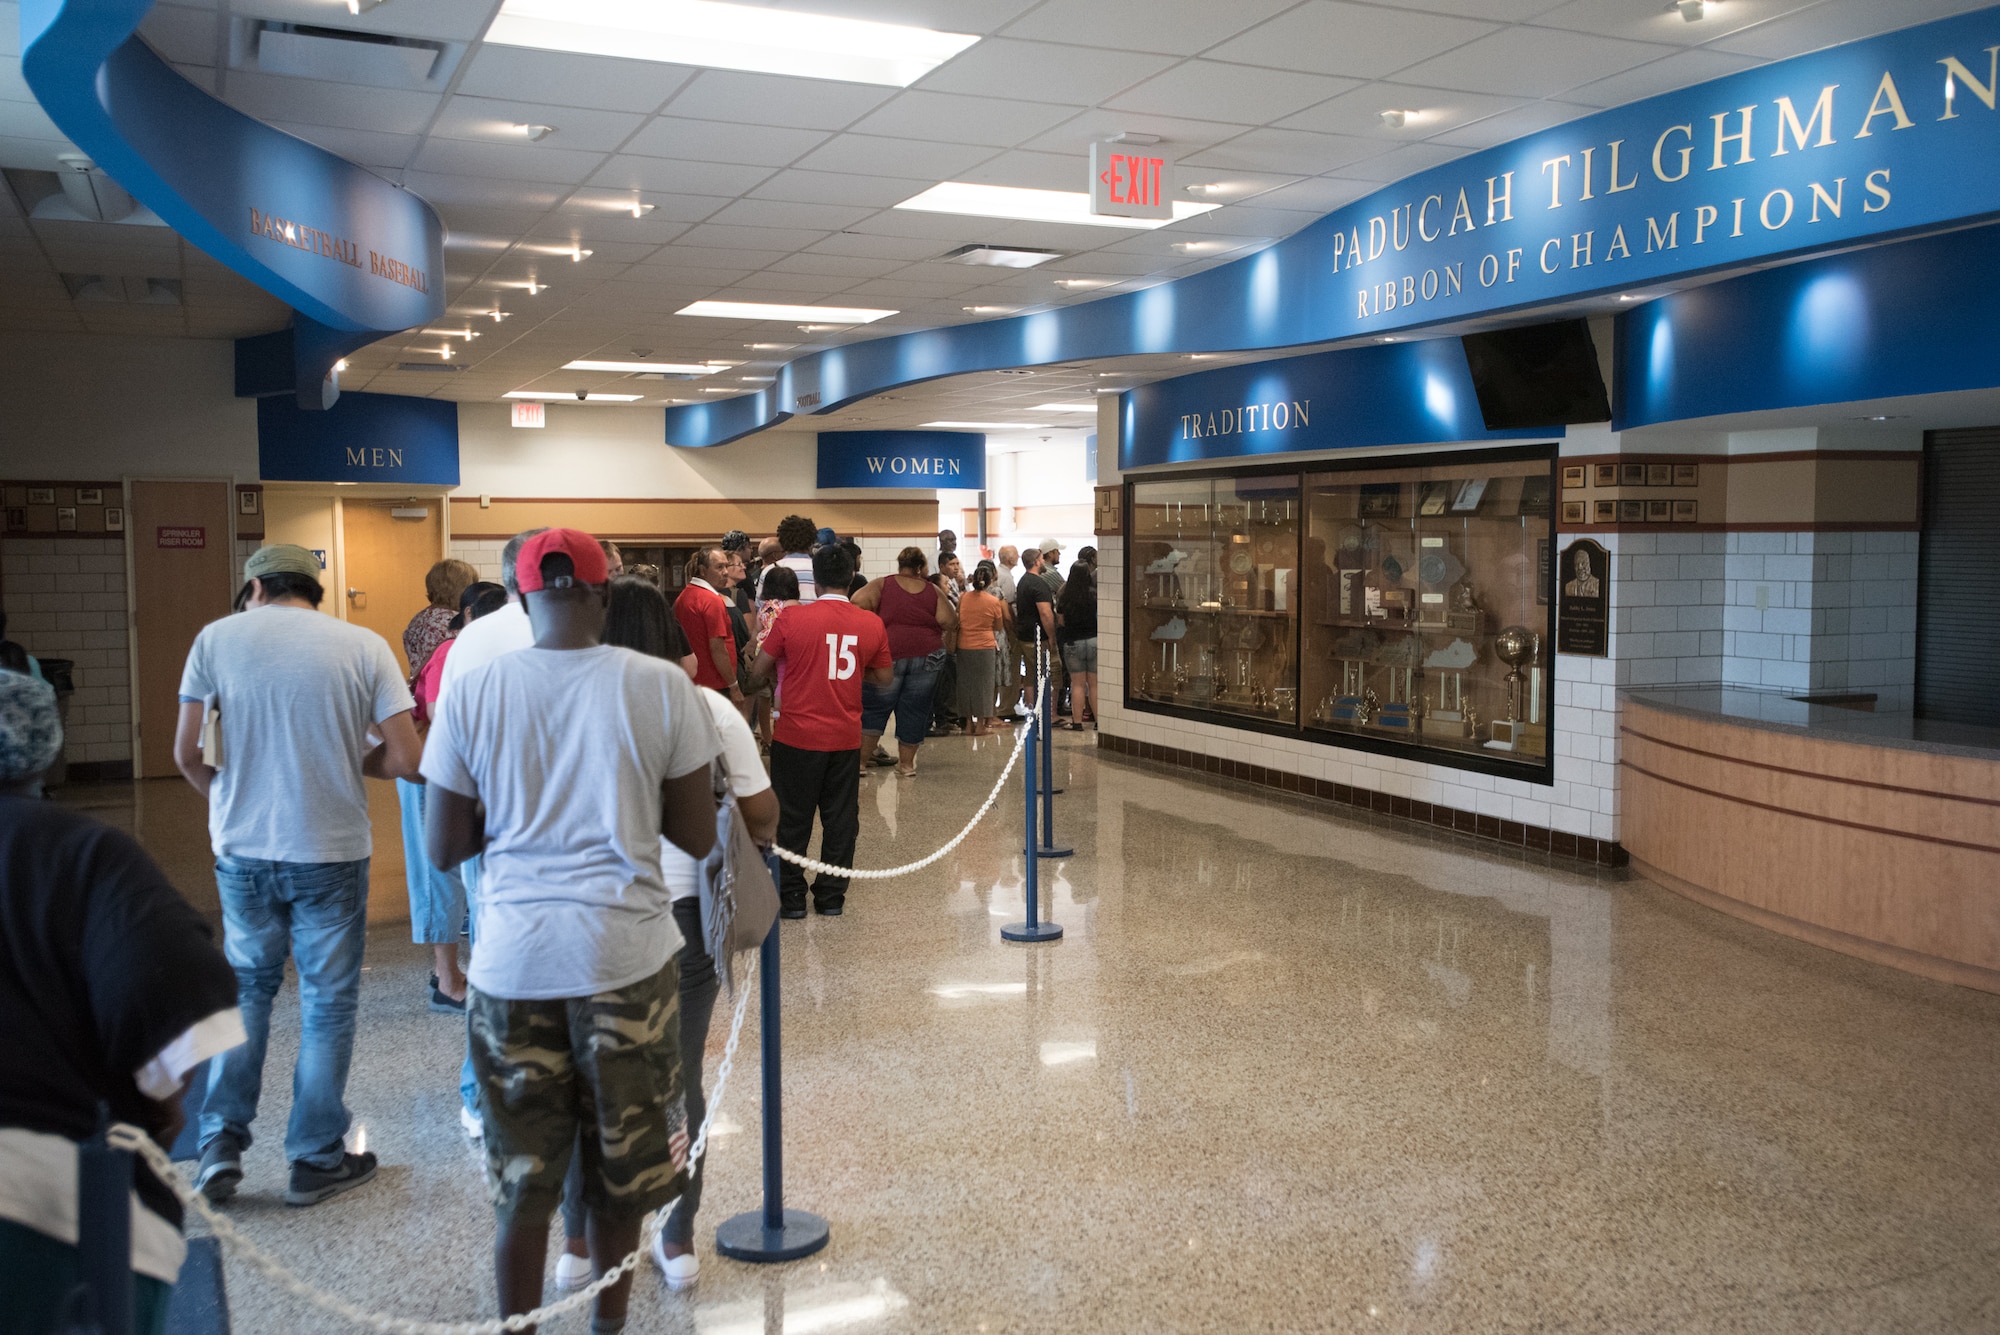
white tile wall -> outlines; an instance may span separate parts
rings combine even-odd
[[[123,539],[17,539],[6,542],[0,593],[8,610],[8,635],[38,658],[65,658],[75,662],[75,693],[69,701],[65,754],[72,764],[129,761],[131,712],[126,570]]]
[[[1731,684],[1817,691],[1869,691],[1878,695],[1878,711],[1908,710],[1914,703],[1918,533],[1745,533],[1730,535],[1720,679]]]

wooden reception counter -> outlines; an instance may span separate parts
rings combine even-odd
[[[1704,904],[1819,945],[1944,981],[2000,993],[2000,733],[1812,704],[1769,692],[1716,687],[1628,689],[1622,721],[1622,830],[1635,870]]]

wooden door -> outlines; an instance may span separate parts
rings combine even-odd
[[[133,562],[134,649],[136,672],[140,778],[170,777],[176,774],[172,749],[178,713],[178,687],[191,645],[203,625],[229,614],[235,591],[230,483],[223,481],[134,481],[130,484],[131,500],[128,522]]]
[[[403,633],[412,617],[426,606],[425,575],[443,555],[443,499],[429,498],[418,502],[375,502],[347,500],[342,504],[345,587],[328,592],[345,600],[347,620],[379,633],[390,644],[407,675],[409,668],[403,649]],[[396,518],[390,510],[423,510],[423,518]]]

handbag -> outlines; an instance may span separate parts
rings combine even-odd
[[[740,951],[758,949],[776,922],[780,902],[763,850],[753,839],[727,781],[727,771],[719,759],[711,767],[716,803],[716,844],[697,869],[704,944],[723,983],[733,998],[736,957]]]

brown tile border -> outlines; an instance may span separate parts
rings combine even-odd
[[[1099,732],[1095,738],[1098,749],[1353,807],[1413,823],[1449,830],[1515,848],[1523,848],[1606,867],[1625,867],[1630,857],[1619,843],[1503,820],[1439,804],[1430,803],[1190,751],[1171,748]]]

